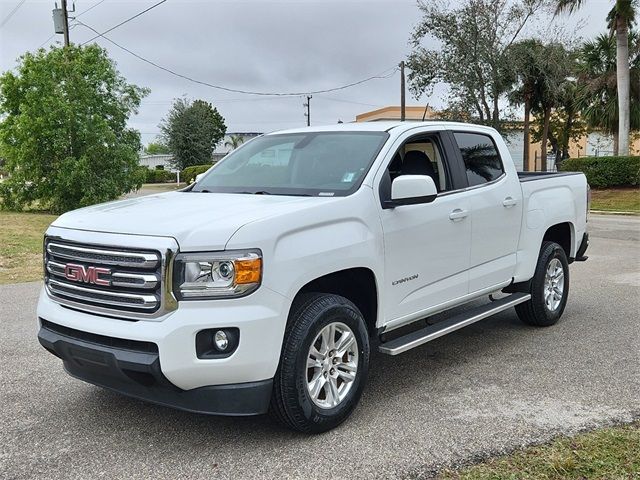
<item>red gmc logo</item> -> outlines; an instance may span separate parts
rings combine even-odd
[[[111,273],[111,269],[91,266],[85,266],[77,264],[67,264],[65,267],[65,277],[69,280],[75,282],[80,282],[104,286],[110,286],[110,281],[99,277],[102,275],[108,275]]]

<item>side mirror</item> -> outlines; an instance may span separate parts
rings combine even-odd
[[[396,178],[393,182],[391,188],[391,199],[385,202],[387,208],[392,208],[397,206],[410,205],[425,203],[429,203],[435,200],[437,196],[437,189],[433,179],[427,175],[403,175]]]

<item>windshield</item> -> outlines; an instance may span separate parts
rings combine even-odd
[[[387,132],[312,132],[306,133],[266,135],[253,140],[227,156],[193,187],[193,192],[212,192],[293,195],[324,196],[344,196],[354,192],[359,187],[367,172],[388,136]]]

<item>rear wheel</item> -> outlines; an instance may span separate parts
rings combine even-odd
[[[352,302],[338,295],[326,294],[304,294],[293,304],[284,341],[280,365],[275,377],[271,405],[271,412],[275,418],[287,426],[299,431],[318,433],[334,428],[345,420],[357,405],[366,381],[369,362],[369,342],[367,328],[362,314]]]
[[[531,282],[531,299],[515,307],[519,318],[525,323],[535,326],[552,326],[560,319],[567,302],[569,290],[569,270],[567,258],[563,248],[555,242],[543,242],[534,276]]]

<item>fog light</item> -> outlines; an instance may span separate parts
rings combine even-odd
[[[229,340],[226,332],[222,330],[219,330],[215,332],[214,337],[214,342],[217,349],[221,351],[225,351],[227,348],[229,344]]]
[[[217,359],[229,357],[234,354],[239,344],[240,332],[237,327],[222,327],[224,328],[203,329],[196,333],[195,344],[196,355],[198,359]]]

